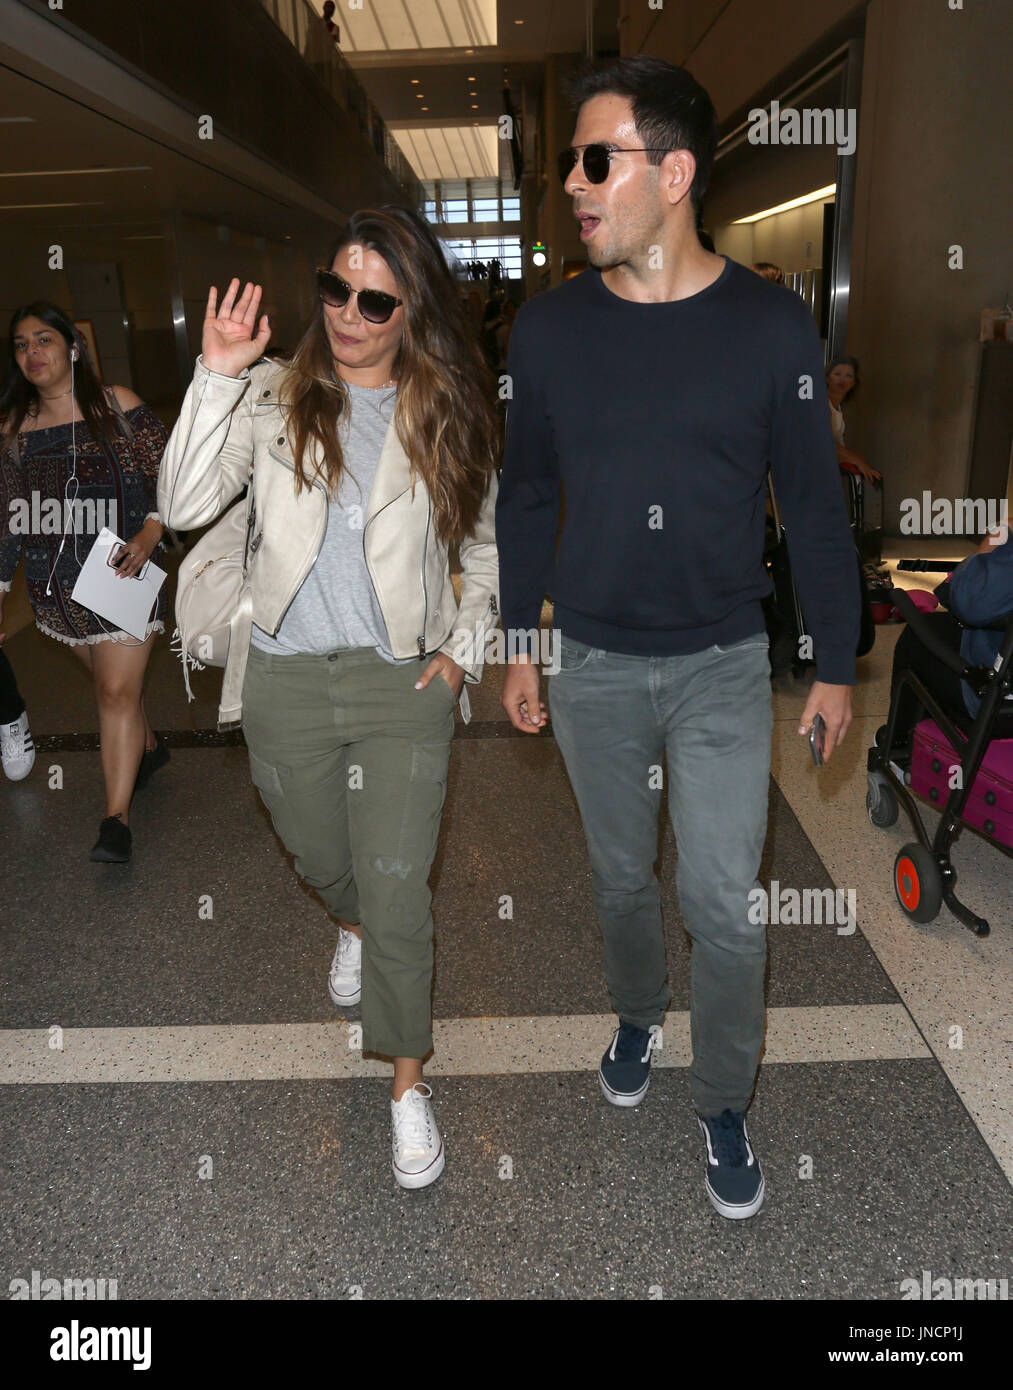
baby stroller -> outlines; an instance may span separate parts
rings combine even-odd
[[[994,667],[972,666],[938,638],[930,622],[904,590],[894,588],[890,597],[918,638],[936,659],[967,682],[980,698],[979,711],[973,718],[965,711],[944,710],[912,671],[900,672],[884,734],[868,752],[867,810],[872,824],[882,829],[894,825],[902,805],[918,839],[900,849],[894,864],[894,885],[899,905],[909,919],[922,924],[936,919],[942,901],[962,923],[979,936],[989,935],[989,923],[958,900],[955,891],[957,875],[950,858],[951,847],[966,826],[1013,858],[1013,706],[1004,703],[1010,694],[1013,657],[1013,613],[1008,618]],[[909,776],[898,775],[896,733],[899,696],[906,685],[929,716],[915,725]],[[943,811],[933,838],[928,836],[913,793],[923,796]],[[902,561],[898,569],[921,571],[951,571],[957,563]]]

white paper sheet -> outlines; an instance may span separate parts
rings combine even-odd
[[[166,578],[166,572],[149,560],[136,578],[122,578],[109,563],[110,558],[116,555],[124,542],[106,527],[99,532],[83,565],[72,592],[74,600],[90,609],[108,624],[111,630],[121,630],[140,640],[144,640],[158,594]]]

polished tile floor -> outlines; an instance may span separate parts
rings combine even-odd
[[[403,1193],[390,1176],[387,1068],[357,1053],[353,1013],[338,1015],[325,992],[335,933],[318,901],[299,885],[249,782],[244,749],[212,735],[217,675],[198,676],[194,705],[164,644],[152,665],[149,711],[174,748],[171,762],[134,803],[135,858],[127,869],[90,865],[85,855],[102,812],[95,716],[85,679],[68,652],[24,626],[9,643],[41,750],[28,782],[0,785],[4,848],[0,1112],[7,1183],[1,1250],[8,1277],[117,1277],[120,1298],[460,1297],[665,1297],[899,1299],[902,1279],[932,1274],[1001,1280],[1013,1274],[1013,998],[1013,908],[1009,862],[969,834],[955,851],[965,898],[992,920],[992,936],[979,941],[944,912],[931,926],[914,927],[895,906],[890,873],[906,827],[875,831],[865,815],[865,749],[884,716],[895,627],[880,628],[874,653],[861,662],[855,722],[845,748],[818,773],[795,729],[804,687],[778,682],[769,831],[760,881],[856,892],[857,932],[782,924],[770,928],[767,1044],[749,1127],[767,1176],[768,1200],[755,1220],[730,1224],[713,1212],[703,1192],[703,1148],[688,1096],[688,947],[674,890],[675,844],[666,824],[659,845],[673,1003],[650,1091],[639,1110],[616,1111],[602,1100],[594,1071],[612,1030],[579,818],[553,738],[511,735],[497,701],[499,671],[488,671],[469,728],[459,725],[434,885],[436,1058],[428,1070],[449,1159],[444,1177],[426,1192]],[[514,901],[511,921],[498,915],[503,894]]]

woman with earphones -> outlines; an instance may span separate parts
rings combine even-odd
[[[156,483],[168,432],[139,397],[127,387],[101,388],[81,337],[63,310],[46,300],[17,308],[9,325],[7,362],[0,390],[0,613],[23,550],[28,592],[39,631],[68,645],[92,676],[98,704],[106,812],[90,857],[99,862],[127,862],[131,853],[129,810],[133,790],[169,759],[167,748],[155,737],[143,708],[142,688],[154,632],[164,630],[166,598],[163,586],[142,642],[112,628],[72,598],[73,587],[98,530],[105,525],[126,540],[117,569],[125,579],[135,576],[150,558],[159,559],[163,528],[155,509]]]

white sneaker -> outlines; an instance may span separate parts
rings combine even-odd
[[[27,710],[17,720],[8,724],[0,725],[0,754],[4,773],[10,781],[20,781],[27,777],[35,762],[35,749],[29,728]]]
[[[328,978],[328,989],[332,1001],[340,1007],[349,1007],[361,1001],[361,939],[351,932],[339,927],[339,939]]]
[[[396,1181],[404,1188],[415,1189],[424,1187],[435,1181],[443,1171],[445,1162],[444,1148],[431,1104],[432,1090],[424,1083],[417,1083],[414,1087],[407,1089],[399,1102],[391,1101],[393,1170]]]

